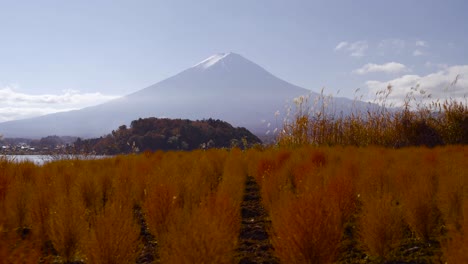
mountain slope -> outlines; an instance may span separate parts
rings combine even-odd
[[[266,125],[260,121],[275,122],[274,112],[284,110],[286,101],[301,95],[309,94],[313,97],[318,95],[309,90],[293,85],[274,76],[256,64],[235,53],[224,53],[214,55],[190,68],[174,76],[141,90],[118,99],[95,106],[73,111],[51,114],[34,118],[0,123],[0,133],[7,137],[31,137],[36,138],[51,135],[67,135],[85,137],[93,137],[105,135],[122,124],[128,124],[133,120],[140,118],[153,117],[181,118],[194,120],[211,118],[224,120],[236,126],[243,126],[256,133],[262,133],[266,132]],[[338,99],[339,106],[345,108],[351,106],[352,101],[347,99]]]

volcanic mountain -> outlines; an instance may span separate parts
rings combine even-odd
[[[139,118],[154,117],[181,118],[194,120],[211,118],[224,120],[235,126],[245,127],[255,133],[265,133],[269,122],[280,125],[283,117],[275,117],[275,111],[284,112],[286,102],[296,97],[309,94],[312,98],[319,95],[308,90],[289,83],[276,77],[258,65],[235,53],[223,53],[214,55],[172,77],[131,94],[99,105],[73,111],[56,113],[33,118],[0,123],[0,133],[7,137],[16,137],[37,138],[49,135],[91,137],[95,137],[104,135],[124,124],[128,125],[131,121]],[[335,103],[341,111],[345,111],[353,104],[352,100],[341,98],[336,98]]]

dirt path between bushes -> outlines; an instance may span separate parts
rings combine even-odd
[[[238,247],[236,251],[236,260],[240,264],[260,263],[265,264],[280,264],[278,258],[274,255],[274,251],[267,230],[270,228],[271,222],[267,213],[262,204],[261,199],[260,188],[253,177],[248,175],[244,192],[243,200],[241,204],[241,216],[242,216]],[[154,236],[149,232],[141,207],[135,207],[135,215],[141,228],[140,238],[143,244],[143,250],[135,263],[139,264],[161,263],[157,251],[158,244]]]
[[[237,252],[236,257],[240,264],[256,263],[271,264],[276,264],[280,262],[274,255],[274,250],[271,244],[267,230],[268,230],[271,224],[267,213],[262,204],[259,185],[258,185],[253,177],[248,176],[244,193],[243,201],[241,205],[241,213],[242,219]]]
[[[140,238],[143,244],[142,250],[136,261],[136,264],[141,264],[160,263],[159,255],[158,257],[157,253],[157,249],[158,245],[157,241],[152,233],[150,232],[143,214],[141,206],[135,206],[134,211],[135,216],[139,224],[140,228]]]

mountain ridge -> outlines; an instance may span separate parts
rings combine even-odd
[[[76,110],[51,114],[33,118],[0,123],[0,133],[7,137],[23,137],[38,138],[50,135],[69,136],[79,136],[84,138],[97,137],[108,134],[111,130],[122,125],[128,125],[133,120],[140,118],[154,117],[165,118],[179,118],[197,120],[212,118],[228,122],[238,127],[245,127],[255,133],[260,134],[265,133],[269,129],[262,121],[275,123],[275,112],[282,112],[281,121],[285,113],[285,103],[299,96],[309,94],[313,97],[320,95],[309,90],[289,83],[275,76],[260,66],[238,54],[231,52],[216,54],[173,76],[125,96],[98,105]],[[336,98],[343,105],[351,105],[353,100]]]

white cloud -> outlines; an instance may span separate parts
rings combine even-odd
[[[424,55],[424,53],[418,49],[417,49],[413,51],[413,56],[420,56]]]
[[[426,41],[419,40],[415,42],[415,46],[420,47],[428,47],[428,45]]]
[[[381,72],[386,73],[396,73],[406,71],[408,71],[407,67],[403,64],[395,62],[388,62],[390,63],[381,64],[377,64],[371,63],[367,64],[360,68],[353,71],[353,73],[363,75],[369,73]]]
[[[425,94],[418,94],[419,98],[425,102],[434,101],[438,99],[443,100],[451,98],[460,101],[464,101],[468,95],[468,65],[462,65],[458,66],[452,66],[442,70],[424,76],[414,75],[405,75],[395,79],[387,81],[376,81],[374,80],[365,82],[372,94],[373,94],[384,89],[389,85],[391,85],[393,89],[388,99],[397,105],[400,105],[408,94],[412,92],[412,88],[419,87],[419,89],[424,91]],[[422,97],[430,95],[431,98],[422,99],[424,98]]]
[[[422,40],[419,40],[414,43],[414,44],[416,48],[413,52],[412,55],[415,56],[421,56],[426,54],[427,49],[429,46],[427,42]]]
[[[443,63],[435,63],[428,61],[425,64],[425,66],[429,68],[434,67],[438,68],[439,69],[446,69],[450,67],[447,64]]]
[[[75,108],[68,109],[64,108],[63,109],[39,107],[0,107],[0,122],[3,122],[13,120],[29,118],[53,113],[66,111],[75,110]]]
[[[351,43],[350,43],[346,41],[345,41],[338,43],[334,50],[338,51],[343,50],[349,52],[350,56],[355,57],[360,57],[364,56],[369,46],[367,42],[368,41],[358,41]]]
[[[348,42],[344,41],[340,42],[335,48],[335,50],[340,50],[344,48],[348,45]]]
[[[117,98],[117,96],[108,95],[104,95],[98,92],[94,93],[81,93],[75,90],[65,90],[60,94],[46,94],[36,95],[18,92],[13,88],[9,86],[0,89],[0,122],[26,118],[57,112],[66,111],[83,108],[105,102],[106,101]]]
[[[379,42],[378,49],[380,50],[380,54],[383,55],[386,53],[397,53],[397,54],[404,50],[406,46],[406,41],[401,39],[385,39]]]

